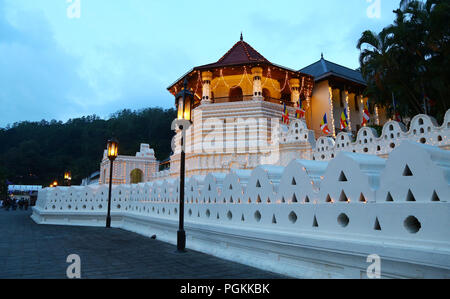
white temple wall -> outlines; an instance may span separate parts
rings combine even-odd
[[[450,278],[450,201],[450,157],[448,151],[416,143],[404,144],[395,149],[387,161],[373,155],[342,153],[330,162],[294,160],[287,166],[260,166],[253,170],[233,170],[229,174],[213,173],[206,176],[195,176],[187,180],[185,216],[188,248],[264,269],[300,278],[366,278],[367,255],[378,254],[382,259],[382,277],[436,278]],[[177,180],[165,180],[132,185],[113,186],[112,207],[113,226],[132,231],[148,236],[155,235],[161,240],[175,244],[179,212]],[[107,201],[107,185],[94,187],[59,187],[40,191],[32,217],[38,224],[104,226]],[[351,200],[326,202],[326,195],[339,196],[343,190]],[[406,201],[405,189],[414,191],[415,201]],[[393,194],[394,202],[385,202],[385,193],[389,190]],[[367,202],[352,200],[362,193],[366,196]],[[405,162],[413,175],[403,176]],[[436,191],[439,201],[429,196],[431,191]],[[341,172],[345,173],[346,181],[339,180]],[[298,202],[292,200],[294,194]]]

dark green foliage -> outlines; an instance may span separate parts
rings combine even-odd
[[[134,155],[139,149],[141,143],[148,143],[155,151],[157,160],[163,160],[169,157],[171,153],[171,140],[174,134],[171,130],[171,124],[177,115],[174,109],[165,110],[158,108],[151,108],[138,111],[124,110],[113,114],[109,120],[103,120],[95,115],[70,120],[65,123],[55,121],[27,122],[16,123],[11,127],[0,129],[0,167],[3,167],[6,177],[15,184],[48,185],[56,179],[62,184],[62,177],[66,169],[72,171],[72,184],[79,184],[81,180],[99,169],[104,150],[108,139],[113,136],[119,140],[119,155]]]
[[[0,200],[5,200],[7,197],[7,191],[8,193],[6,182],[6,174],[4,170],[3,170],[0,165]]]
[[[358,42],[357,48],[361,50],[360,61],[362,73],[368,84],[365,94],[378,104],[387,107],[390,115],[394,115],[393,102],[394,97],[396,101],[396,111],[405,116],[413,116],[420,113],[426,113],[433,116],[442,121],[446,110],[450,108],[450,51],[450,1],[446,0],[401,0],[400,8],[394,11],[396,17],[393,24],[383,29],[380,33],[365,31]]]

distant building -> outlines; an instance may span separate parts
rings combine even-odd
[[[82,186],[93,185],[97,185],[99,184],[100,176],[100,171],[97,171],[93,173],[88,177],[82,180]]]
[[[121,156],[120,154],[114,162],[113,173],[113,179],[112,183],[117,185],[122,184],[134,184],[151,181],[155,173],[159,171],[159,162],[155,159],[154,150],[147,144],[141,144],[140,151],[136,153],[136,156]],[[107,152],[105,150],[102,162],[101,161],[99,183],[102,184],[109,184],[110,176],[110,162],[107,156]]]

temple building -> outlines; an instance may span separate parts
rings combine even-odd
[[[155,157],[153,149],[147,144],[141,144],[140,151],[134,156],[127,156],[119,155],[114,162],[113,173],[113,179],[112,183],[117,185],[124,184],[134,184],[152,181],[155,173],[159,170],[159,163]],[[100,175],[99,184],[109,184],[110,178],[109,174],[110,162],[107,156],[107,149],[104,152],[102,161],[100,167]]]
[[[323,53],[320,60],[300,70],[301,72],[309,74],[315,78],[315,85],[312,94],[311,104],[308,108],[306,115],[308,127],[315,131],[317,138],[324,135],[320,127],[321,119],[326,112],[329,117],[329,126],[333,136],[342,131],[340,124],[340,118],[344,110],[347,114],[348,118],[348,129],[344,130],[351,132],[355,135],[361,129],[363,120],[364,107],[368,108],[369,113],[372,117],[368,124],[377,125],[382,125],[387,121],[384,110],[369,102],[369,99],[363,96],[363,92],[366,87],[366,84],[360,72],[337,64],[326,60],[324,60]]]
[[[356,134],[362,123],[363,109],[368,100],[361,95],[366,85],[359,72],[335,64],[322,59],[318,62],[298,71],[272,63],[246,42],[241,35],[240,39],[224,56],[214,63],[195,67],[168,88],[174,96],[182,89],[185,78],[195,98],[192,111],[193,127],[187,132],[186,143],[188,149],[186,159],[187,176],[204,174],[212,172],[226,172],[233,168],[244,169],[252,169],[262,164],[281,164],[290,162],[283,153],[290,152],[289,158],[313,159],[311,152],[317,138],[325,135],[321,127],[321,123],[326,113],[331,137],[335,137],[340,129],[339,117],[345,108],[348,118],[348,126],[345,130]],[[290,118],[286,123],[297,121],[295,133],[302,129],[303,135],[297,138],[297,144],[286,142],[289,128],[280,124],[280,119]],[[171,158],[171,171],[176,174],[179,168],[180,148],[178,147]],[[372,117],[372,123],[381,124],[378,115],[376,120]],[[301,108],[301,116],[297,117]]]

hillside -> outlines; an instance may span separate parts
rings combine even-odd
[[[61,181],[66,168],[72,171],[73,184],[79,184],[84,177],[99,169],[99,165],[108,139],[113,135],[120,141],[119,154],[124,155],[134,155],[139,149],[140,143],[149,143],[154,150],[158,160],[163,160],[169,157],[171,153],[170,143],[174,133],[170,129],[171,123],[176,116],[176,112],[172,109],[149,108],[137,111],[123,110],[112,115],[109,120],[104,120],[95,115],[70,120],[65,123],[56,121],[26,122],[15,123],[12,127],[0,129],[0,175],[0,179],[5,178],[14,184],[41,185],[47,186],[56,178]]]

